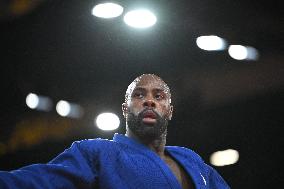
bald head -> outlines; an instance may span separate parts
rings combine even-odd
[[[154,74],[143,74],[134,79],[134,80],[128,87],[126,91],[125,98],[125,103],[127,103],[128,102],[133,91],[138,85],[141,85],[145,83],[158,83],[161,89],[165,91],[164,92],[168,94],[170,100],[171,102],[171,96],[170,89],[166,83],[158,76]]]
[[[173,107],[171,104],[171,97],[170,90],[168,86],[161,78],[156,75],[152,74],[143,74],[135,79],[128,87],[125,96],[125,101],[122,105],[123,114],[126,120],[127,136],[134,136],[146,139],[146,138],[157,139],[161,137],[165,138],[167,131],[168,121],[172,119]]]

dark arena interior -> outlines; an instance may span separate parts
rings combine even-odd
[[[121,16],[106,19],[92,15],[93,6],[108,1],[86,0],[82,1],[74,0],[14,0],[12,1],[0,1],[0,30],[2,97],[0,101],[0,170],[10,171],[33,163],[46,163],[70,146],[73,141],[89,138],[101,138],[112,139],[113,133],[125,133],[125,122],[121,109],[127,87],[134,78],[144,73],[156,74],[165,80],[171,89],[174,112],[168,127],[167,145],[188,147],[198,153],[204,160],[218,171],[232,188],[279,188],[284,185],[281,162],[283,158],[283,106],[284,79],[283,12],[279,1],[232,1],[148,0],[124,0],[110,1],[120,4],[124,9]],[[126,24],[123,15],[137,7],[149,8],[156,16],[156,23],[150,28],[136,28]],[[120,121],[118,128],[108,131],[98,128],[96,120],[97,116],[104,112],[110,112],[117,115]],[[232,149],[239,154],[234,163],[222,166],[211,164],[212,153]],[[222,50],[206,50],[198,45],[197,40],[200,36],[218,36],[225,41]],[[245,55],[238,57],[231,54],[234,46],[252,49],[254,54],[248,56],[251,51],[247,50]],[[59,113],[58,101],[71,103],[69,114]],[[28,104],[28,94],[38,95],[40,101],[37,107]]]

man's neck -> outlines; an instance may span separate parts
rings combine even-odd
[[[165,154],[164,153],[166,142],[166,131],[160,136],[156,138],[139,137],[129,130],[127,130],[125,135],[130,138],[131,138],[143,144],[148,147],[158,155],[161,157],[164,157]]]

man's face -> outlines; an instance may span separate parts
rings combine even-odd
[[[129,129],[136,135],[142,137],[146,137],[155,138],[160,136],[167,131],[168,120],[170,120],[172,115],[172,108],[173,108],[170,104],[170,94],[169,90],[167,86],[162,80],[155,76],[151,75],[143,75],[142,77],[134,81],[130,86],[128,97],[123,105],[123,112],[126,119],[128,129]]]

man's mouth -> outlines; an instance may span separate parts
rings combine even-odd
[[[151,110],[148,110],[144,112],[143,115],[143,120],[142,118],[143,123],[148,124],[155,124],[157,122],[156,117],[157,117],[155,113]]]

